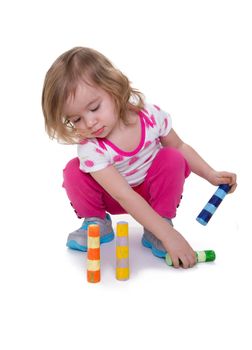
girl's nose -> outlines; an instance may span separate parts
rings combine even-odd
[[[92,128],[97,122],[96,118],[89,118],[87,121],[87,126],[88,128]]]

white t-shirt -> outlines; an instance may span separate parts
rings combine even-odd
[[[149,104],[145,104],[144,109],[139,112],[139,116],[141,124],[141,139],[139,144],[136,149],[130,152],[126,152],[120,149],[110,141],[104,138],[97,138],[87,139],[81,142],[78,146],[78,155],[80,162],[80,168],[83,172],[87,173],[101,170],[112,164],[132,187],[141,184],[144,180],[148,170],[157,153],[162,146],[159,137],[167,135],[171,129],[172,125],[170,115],[154,105]]]

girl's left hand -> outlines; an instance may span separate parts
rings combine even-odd
[[[231,188],[229,192],[230,193],[234,192],[237,186],[236,178],[238,177],[235,175],[237,174],[224,171],[214,171],[214,170],[210,172],[207,180],[212,184],[217,186],[223,184],[228,184],[232,187]]]

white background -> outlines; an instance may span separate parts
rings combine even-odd
[[[24,1],[4,1],[0,7],[1,62],[0,67],[1,109],[1,202],[0,294],[1,349],[83,349],[87,347],[117,349],[143,348],[192,349],[202,346],[205,350],[225,348],[251,349],[251,214],[251,157],[248,151],[250,135],[252,70],[251,37],[252,27],[250,1],[195,0],[191,1],[112,1]],[[142,228],[129,217],[124,217],[130,224],[130,251],[131,279],[126,282],[118,282],[115,278],[114,243],[102,246],[102,282],[96,285],[86,283],[86,255],[65,249],[66,235],[81,225],[75,216],[61,187],[62,177],[61,171],[68,160],[75,156],[75,147],[60,145],[50,140],[45,133],[40,101],[44,76],[50,65],[60,54],[75,46],[90,46],[102,52],[144,93],[148,101],[158,104],[172,115],[174,128],[184,141],[190,144],[216,169],[237,172],[239,186],[236,192],[225,199],[209,224],[204,228],[194,219],[215,190],[213,186],[193,174],[186,182],[183,201],[174,224],[196,250],[215,249],[217,256],[215,263],[201,264],[190,270],[175,270],[156,258],[140,244]],[[113,217],[114,224],[122,217]]]

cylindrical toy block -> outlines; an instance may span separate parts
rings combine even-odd
[[[88,227],[87,248],[87,281],[91,283],[96,283],[100,281],[100,229],[99,225],[95,224],[90,224]]]
[[[116,232],[116,279],[123,281],[128,280],[130,275],[129,262],[129,246],[128,227],[128,223],[123,221],[117,223]]]
[[[203,225],[207,225],[207,224],[226,195],[229,191],[231,187],[227,184],[222,184],[224,185],[220,185],[208,202],[199,214],[196,219],[197,221]]]

